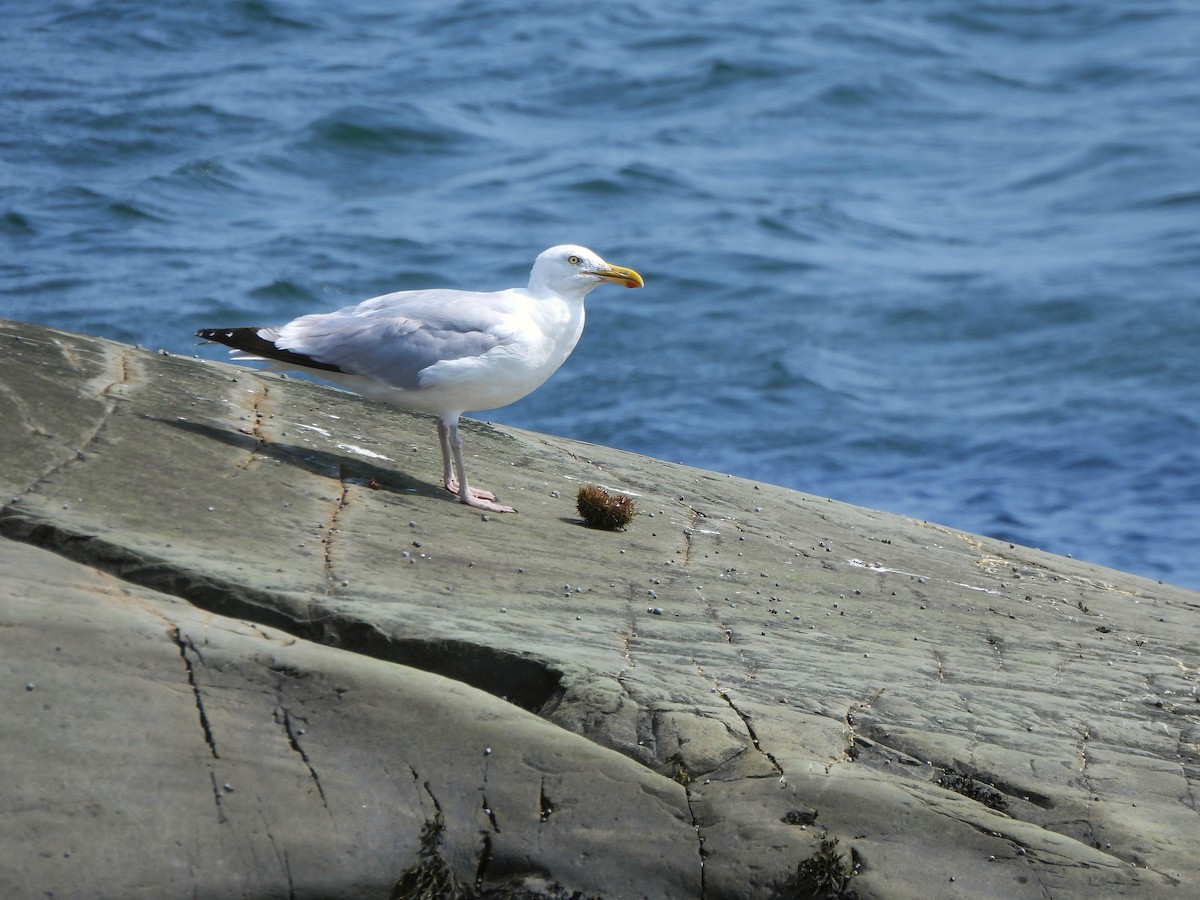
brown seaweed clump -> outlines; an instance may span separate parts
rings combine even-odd
[[[580,488],[577,497],[577,508],[586,523],[591,527],[609,530],[624,528],[632,519],[636,512],[636,506],[631,497],[623,494],[612,494],[595,485],[588,485]]]
[[[444,825],[440,808],[434,820],[426,822],[422,829],[418,862],[404,871],[392,891],[391,900],[469,900],[476,895],[452,871],[441,856],[440,846]]]
[[[837,848],[838,841],[835,837],[823,841],[819,849],[809,858],[802,860],[786,887],[787,896],[796,900],[854,900],[858,894],[850,888],[850,883],[862,867],[862,858],[852,848],[849,865]]]

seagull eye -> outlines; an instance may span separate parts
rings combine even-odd
[[[574,265],[578,265],[581,261],[580,257],[575,255],[570,255],[567,260],[569,264]]]

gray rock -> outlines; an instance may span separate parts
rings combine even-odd
[[[833,837],[859,897],[1187,897],[1200,890],[1200,829],[1195,828],[1200,722],[1200,595],[1096,566],[830,500],[521,430],[464,422],[474,474],[522,512],[483,520],[442,490],[433,421],[308,383],[4,321],[0,325],[0,649],[9,688],[0,690],[2,785],[0,892],[5,896],[385,896],[420,859],[422,831],[442,823],[437,852],[462,883],[522,896],[772,898]],[[625,532],[583,528],[572,506],[577,487],[589,483],[633,493],[640,512]]]

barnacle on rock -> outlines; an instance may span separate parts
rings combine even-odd
[[[631,521],[636,512],[634,501],[629,496],[622,494],[611,494],[598,486],[588,485],[580,488],[577,497],[577,508],[586,523],[592,527],[610,530],[622,529]]]

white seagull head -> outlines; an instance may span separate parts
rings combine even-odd
[[[629,288],[643,287],[643,278],[634,270],[608,263],[592,250],[578,245],[558,245],[542,252],[535,261],[530,276],[529,289],[533,294],[551,293],[565,297],[582,297],[605,281],[621,284]]]

